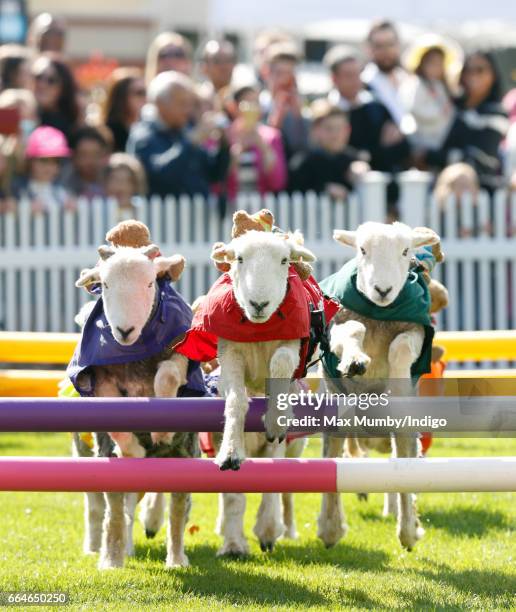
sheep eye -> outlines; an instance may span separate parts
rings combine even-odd
[[[281,261],[282,266],[283,265],[287,264],[288,260],[289,259],[285,257],[285,259],[284,257]]]
[[[152,288],[152,287],[154,283],[155,282],[150,282],[148,286],[148,288]]]
[[[103,282],[103,288],[107,290],[108,288],[108,287],[107,283]]]
[[[239,256],[237,258],[238,263],[243,263],[243,257]]]
[[[402,255],[405,256],[408,254],[408,249],[409,251],[408,247],[404,249]]]
[[[366,252],[364,248],[362,247],[360,247],[360,252],[361,250],[362,255],[366,255]]]

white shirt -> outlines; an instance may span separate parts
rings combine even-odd
[[[399,88],[408,75],[403,69],[398,67],[393,70],[389,75],[380,71],[376,64],[371,62],[366,65],[361,76],[362,80],[374,93],[379,101],[383,103],[389,111],[395,123],[400,127],[405,113],[403,105],[399,96]]]

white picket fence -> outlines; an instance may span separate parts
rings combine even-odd
[[[76,331],[74,317],[79,308],[90,296],[74,287],[80,269],[94,265],[97,259],[96,247],[104,242],[105,232],[118,221],[115,202],[97,199],[92,201],[80,200],[76,213],[55,207],[44,215],[31,216],[29,202],[20,202],[18,213],[0,216],[0,326],[7,330],[33,331]],[[452,303],[440,321],[442,329],[503,329],[516,325],[516,199],[501,191],[491,199],[483,193],[476,204],[465,198],[459,205],[452,201],[441,214],[428,195],[428,176],[411,172],[401,177],[401,219],[413,226],[428,224],[443,235],[443,246],[448,261],[435,272],[449,287]],[[325,197],[281,194],[277,196],[242,195],[236,206],[254,212],[265,206],[273,211],[277,225],[285,229],[299,229],[304,233],[307,246],[317,254],[316,276],[321,279],[338,269],[351,254],[332,240],[332,228],[353,228],[365,220],[384,220],[386,207],[385,196],[386,176],[371,172],[357,193],[352,195],[347,202],[333,202]],[[180,253],[186,257],[187,268],[177,287],[189,301],[206,291],[218,275],[209,258],[213,242],[230,238],[231,216],[221,219],[215,202],[197,198],[182,197],[177,200],[152,198],[142,206],[137,216],[149,226],[154,241],[159,244],[164,254]]]

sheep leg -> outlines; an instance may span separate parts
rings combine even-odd
[[[262,499],[257,514],[256,523],[253,530],[259,541],[260,545],[262,551],[272,551],[277,540],[285,531],[285,527],[283,520],[281,502],[281,494],[277,493],[262,493]],[[285,450],[286,442],[268,443],[264,455],[273,458],[285,457]]]
[[[330,334],[330,346],[331,350],[340,360],[339,364],[336,368],[346,377],[352,377],[356,375],[364,375],[371,361],[370,357],[364,353],[363,346],[366,330],[365,326],[361,323],[352,319],[341,324],[336,324],[331,327]]]
[[[101,547],[102,533],[102,525],[104,517],[105,507],[104,497],[103,493],[98,493],[90,492],[84,494],[84,515],[85,533],[83,547],[85,554],[98,553]]]
[[[134,556],[133,529],[134,531],[134,517],[137,504],[139,500],[139,493],[131,492],[125,494],[125,509],[127,529],[127,535],[126,554],[129,556]]]
[[[130,432],[108,432],[110,436],[115,443],[115,454],[124,457],[132,457],[141,458],[145,457],[145,449],[140,445],[136,436]]]
[[[243,357],[235,351],[230,350],[226,351],[222,350],[219,356],[221,367],[221,376],[219,385],[220,391],[225,395],[225,421],[222,441],[215,462],[223,470],[238,470],[245,457],[244,424],[249,403],[244,382],[245,364]]]
[[[247,540],[244,534],[244,528],[243,523],[246,504],[245,494],[239,493],[222,493],[220,497],[221,502],[219,506],[218,528],[224,539],[223,544],[217,553],[217,556],[232,556],[241,557],[249,554],[249,548]]]
[[[140,520],[145,530],[146,537],[150,539],[155,537],[163,524],[165,512],[165,497],[163,493],[147,493],[142,503],[140,515]]]
[[[283,520],[285,527],[284,538],[297,539],[298,536],[296,527],[294,509],[294,500],[293,493],[282,493]],[[301,457],[306,445],[306,438],[297,438],[288,443],[286,449],[286,457],[293,458]]]
[[[158,363],[157,370],[154,380],[154,392],[156,397],[177,397],[178,389],[187,382],[188,359],[184,356],[178,353],[173,353],[169,359]],[[174,434],[173,432],[151,432],[151,438],[154,444],[170,444]]]
[[[98,565],[99,569],[109,569],[123,567],[126,548],[126,540],[127,532],[124,509],[124,493],[112,492],[105,493],[106,505],[106,510],[103,527],[102,542],[100,556]]]
[[[277,439],[281,443],[285,437],[288,427],[277,422],[280,416],[292,417],[293,413],[290,404],[286,410],[279,410],[278,407],[277,397],[281,394],[288,394],[290,390],[291,382],[292,377],[299,363],[299,355],[300,341],[296,340],[291,342],[288,342],[278,348],[273,354],[270,361],[269,368],[270,377],[274,382],[268,403],[267,411],[264,418],[265,429],[268,442],[272,442]]]
[[[184,533],[191,507],[191,493],[171,493],[171,503],[169,521],[167,536],[167,555],[166,564],[167,568],[185,567],[189,565],[189,561],[184,550]]]
[[[322,499],[321,510],[318,519],[318,536],[323,542],[328,549],[337,544],[341,538],[345,536],[347,529],[342,501],[340,493],[322,493]],[[336,458],[342,456],[345,438],[341,437],[334,437],[324,433],[323,444],[323,458]]]
[[[397,394],[401,395],[410,390],[410,368],[420,353],[423,342],[423,332],[419,329],[399,334],[391,343],[388,356],[389,366],[389,373],[393,387],[397,387]],[[424,530],[420,524],[417,512],[415,495],[410,493],[399,493],[398,498],[397,527],[397,535],[402,546],[408,550],[412,550],[417,541],[424,535]],[[416,458],[418,454],[418,439],[417,434],[395,434],[393,441],[393,455],[397,458]]]
[[[103,493],[93,492],[84,493],[84,531],[83,550],[85,554],[98,553],[101,547],[102,533],[102,525],[104,517],[105,506]],[[77,432],[73,432],[72,453],[74,457],[92,457],[93,453],[91,449],[81,438]]]

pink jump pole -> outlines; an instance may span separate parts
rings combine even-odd
[[[330,492],[336,491],[337,465],[332,459],[312,459],[247,459],[238,471],[221,471],[213,461],[201,459],[123,458],[58,458],[36,457],[0,457],[0,491],[101,492],[105,491],[198,492]]]

